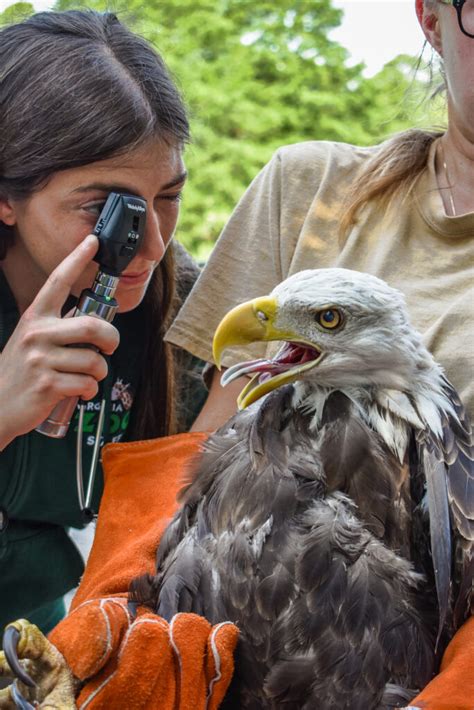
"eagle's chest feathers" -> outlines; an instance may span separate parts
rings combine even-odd
[[[297,384],[271,394],[253,413],[254,421],[242,446],[228,448],[225,471],[216,477],[216,496],[211,492],[208,500],[213,513],[211,526],[217,534],[225,530],[226,541],[229,529],[242,536],[249,542],[248,552],[257,559],[261,556],[263,547],[268,544],[273,548],[276,539],[282,539],[288,526],[298,526],[300,518],[315,501],[337,492],[345,494],[355,505],[356,515],[371,533],[405,556],[409,556],[409,514],[410,484],[407,457],[410,435],[409,424],[395,415],[362,390],[342,391],[315,389],[310,392]],[[240,440],[240,431],[235,431],[236,438]]]
[[[304,383],[296,383],[294,388],[293,405],[296,409],[300,409],[312,417],[309,428],[313,435],[318,438],[328,419],[326,406],[331,410],[330,418],[347,422],[352,419],[371,431],[374,439],[396,456],[400,463],[404,462],[409,443],[411,426],[423,428],[423,424],[406,396],[400,392],[384,389],[371,389],[359,387],[349,387],[336,391],[325,388],[308,388]],[[330,401],[337,397],[337,405]]]

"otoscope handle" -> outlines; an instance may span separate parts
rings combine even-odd
[[[82,292],[73,316],[89,315],[111,322],[113,319],[118,306],[117,301],[112,297],[119,279],[99,271],[92,289],[86,289]],[[51,438],[63,438],[67,433],[71,418],[75,410],[79,397],[69,397],[56,405],[50,414],[35,430]],[[91,347],[93,346],[80,344],[74,347]]]

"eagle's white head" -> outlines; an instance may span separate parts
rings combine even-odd
[[[259,341],[284,340],[283,346],[272,360],[259,360],[235,365],[224,374],[223,385],[246,373],[254,376],[239,398],[239,407],[244,408],[280,385],[297,380],[309,382],[328,388],[369,387],[411,392],[423,385],[429,387],[433,379],[439,380],[441,371],[423,344],[420,335],[410,324],[403,295],[380,279],[368,274],[339,268],[302,271],[290,277],[275,288],[269,296],[255,299],[236,307],[221,321],[214,338],[214,357],[218,366],[223,350],[229,346]]]

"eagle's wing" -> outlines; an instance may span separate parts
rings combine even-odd
[[[473,596],[474,550],[474,451],[472,430],[462,403],[451,384],[445,379],[445,391],[452,404],[454,414],[446,413],[443,418],[441,436],[428,429],[416,433],[418,460],[426,481],[427,500],[429,510],[431,547],[439,609],[439,633],[449,618],[451,581],[453,569],[456,594],[453,623],[456,629],[470,612]]]

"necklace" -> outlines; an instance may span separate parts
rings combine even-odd
[[[439,144],[441,147],[441,160],[447,184],[447,187],[449,191],[448,195],[449,199],[449,203],[451,212],[450,216],[456,216],[456,212],[453,193],[451,180],[450,180],[447,166],[445,156],[444,148],[442,145],[441,140]]]

